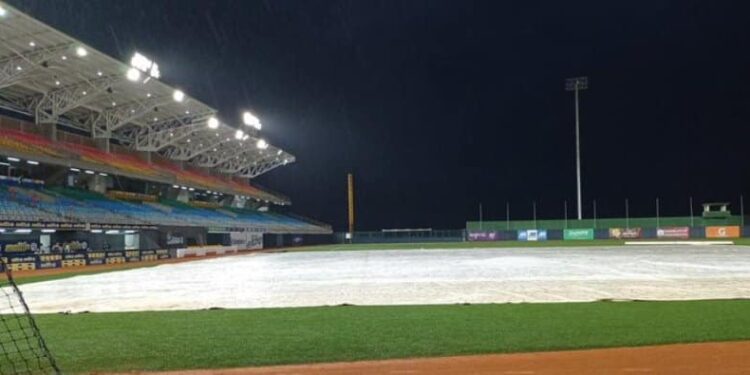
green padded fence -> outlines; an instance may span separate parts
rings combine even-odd
[[[618,228],[637,227],[646,228],[680,226],[692,226],[699,227],[719,225],[719,226],[730,225],[739,225],[743,222],[740,215],[730,216],[731,217],[721,218],[685,217],[662,217],[657,219],[656,217],[638,218],[612,218],[590,219],[577,220],[573,219],[565,220],[539,220],[535,221],[531,220],[513,221],[482,221],[480,227],[480,222],[476,221],[469,221],[466,226],[467,230],[483,230],[488,231],[539,229],[556,230],[582,228]]]

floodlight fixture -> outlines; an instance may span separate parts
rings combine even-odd
[[[576,77],[572,78],[565,79],[565,87],[566,91],[584,90],[588,88],[588,77]]]
[[[213,116],[208,119],[207,124],[210,129],[217,129],[219,126],[219,122],[217,118]]]
[[[267,149],[269,145],[268,144],[264,139],[259,139],[256,144],[256,146],[257,148],[262,150]]]
[[[160,73],[159,69],[158,64],[136,51],[130,62],[131,66],[149,75],[149,77],[160,78]]]
[[[243,136],[244,138],[244,133],[243,131],[238,129],[235,133],[235,139],[238,140],[242,140]]]
[[[249,111],[247,111],[243,113],[243,123],[248,126],[251,126],[259,130],[261,129],[262,125],[259,119]]]
[[[185,96],[184,92],[178,89],[175,89],[173,93],[173,97],[174,101],[178,102],[182,102],[184,100]]]
[[[126,74],[127,79],[134,82],[139,80],[141,76],[141,74],[139,70],[133,67],[129,68]]]
[[[131,66],[145,72],[149,70],[153,63],[152,61],[143,55],[138,52],[135,52],[130,61]]]
[[[8,12],[7,11],[4,7],[0,6],[0,17],[4,17],[6,16]]]
[[[88,55],[88,51],[82,46],[78,46],[76,49],[76,55],[80,57],[84,57]]]

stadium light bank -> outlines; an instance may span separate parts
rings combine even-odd
[[[136,51],[130,60],[130,67],[126,72],[126,77],[129,81],[138,82],[145,84],[152,78],[158,79],[161,77],[159,65],[153,60]],[[249,111],[242,112],[242,121],[245,126],[251,127],[259,131],[262,129],[262,124],[259,118]],[[214,115],[208,118],[206,123],[208,128],[213,130],[218,129],[221,123]],[[186,95],[181,89],[175,89],[173,93],[172,97],[175,102],[181,103],[186,99]],[[244,141],[249,139],[250,135],[239,129],[235,132],[235,139],[239,141]],[[270,145],[263,139],[259,139],[256,143],[256,147],[261,150],[267,149]],[[88,54],[85,48],[79,47],[76,51],[77,55],[83,57]],[[0,7],[0,17],[4,10]],[[145,74],[146,78],[142,79]]]

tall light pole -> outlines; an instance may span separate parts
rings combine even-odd
[[[572,78],[566,79],[565,91],[574,91],[575,103],[575,122],[576,144],[576,167],[577,189],[577,208],[578,220],[582,220],[582,202],[581,179],[581,163],[580,148],[579,103],[579,91],[584,90],[588,88],[588,77],[576,77]]]

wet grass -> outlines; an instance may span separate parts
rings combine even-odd
[[[718,301],[662,302],[612,302],[535,304],[339,307],[85,314],[69,315],[37,315],[38,324],[65,373],[215,368],[340,361],[538,351],[750,339],[750,300],[723,300]]]

